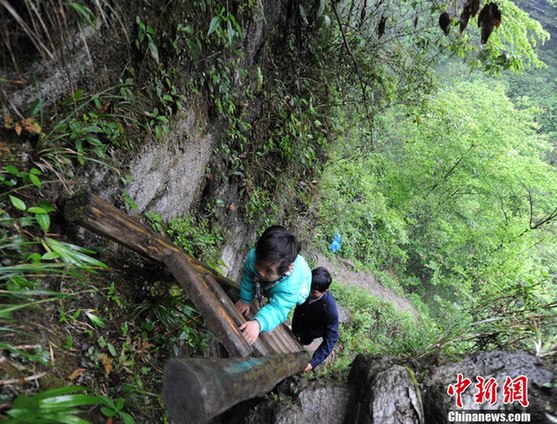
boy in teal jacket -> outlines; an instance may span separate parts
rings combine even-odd
[[[244,264],[240,292],[240,299],[236,304],[237,309],[242,315],[248,316],[250,305],[256,297],[261,304],[262,296],[268,297],[268,302],[257,312],[253,320],[248,321],[241,325],[240,329],[249,343],[253,344],[257,339],[260,332],[267,332],[272,330],[287,319],[288,314],[293,307],[304,302],[309,294],[312,276],[311,271],[304,258],[299,255],[300,245],[296,237],[282,226],[271,226],[263,233],[252,250],[248,254]]]

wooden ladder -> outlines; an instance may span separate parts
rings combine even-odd
[[[268,392],[279,382],[287,377],[303,370],[309,359],[309,355],[284,323],[269,333],[261,333],[254,345],[249,345],[238,328],[245,320],[236,310],[233,300],[238,298],[239,285],[233,281],[220,275],[175,246],[166,238],[148,228],[100,197],[84,191],[65,201],[64,214],[67,221],[72,222],[119,243],[142,255],[165,265],[204,317],[207,326],[224,346],[230,357],[216,359],[174,358],[167,363],[163,380],[163,397],[171,419],[175,424],[205,422],[242,401]],[[251,317],[259,308],[252,306]]]

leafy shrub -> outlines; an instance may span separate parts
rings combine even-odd
[[[188,216],[181,218],[175,218],[168,221],[168,227],[166,231],[173,243],[182,248],[188,253],[200,261],[205,263],[216,270],[220,269],[222,265],[221,256],[222,251],[223,237],[219,229],[211,225],[205,220]]]
[[[391,303],[376,298],[360,287],[341,284],[334,282],[331,289],[339,305],[346,309],[350,317],[349,322],[340,325],[339,333],[340,337],[340,351],[332,364],[324,369],[324,373],[345,376],[350,365],[358,353],[362,352],[376,354],[416,357],[421,354],[430,353],[432,346],[442,333],[432,320],[426,317],[417,320],[412,314],[397,311]]]

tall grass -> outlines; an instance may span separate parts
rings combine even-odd
[[[373,296],[364,289],[356,286],[342,284],[334,282],[331,288],[339,306],[343,308],[350,317],[349,321],[340,325],[339,333],[340,339],[336,352],[335,359],[323,369],[323,373],[345,378],[352,362],[358,353],[364,352],[380,355],[392,355],[402,357],[414,357],[429,351],[434,342],[440,337],[441,331],[429,317],[425,316],[416,317],[409,313],[398,311],[391,303]]]
[[[26,330],[27,322],[18,319],[23,311],[42,306],[47,303],[66,299],[72,295],[48,288],[48,281],[53,278],[82,277],[84,273],[106,268],[105,264],[90,256],[94,252],[51,237],[44,234],[50,227],[49,212],[39,207],[28,208],[18,196],[22,197],[30,190],[21,188],[25,183],[25,178],[29,177],[29,173],[15,173],[14,168],[7,166],[0,173],[0,188],[11,190],[0,193],[0,290],[0,330],[4,340],[0,349],[10,352],[12,356],[24,358],[28,361],[44,364],[44,355],[29,354],[24,348],[18,347],[23,336],[21,330]],[[37,186],[41,185],[40,179],[33,179]],[[44,350],[41,346],[37,345],[38,352]],[[11,204],[7,202],[9,197]]]
[[[118,13],[109,0],[89,0],[80,2],[65,0],[26,0],[18,1],[0,0],[0,43],[4,61],[10,60],[16,70],[20,72],[20,59],[28,59],[30,51],[29,45],[46,61],[58,59],[62,56],[65,47],[68,43],[72,29],[78,27],[81,31],[86,26],[95,26],[99,20],[106,24],[116,21],[125,32],[125,28]]]
[[[112,422],[112,417],[117,417],[125,424],[134,424],[135,421],[132,416],[122,410],[124,403],[123,398],[115,402],[103,395],[93,395],[86,393],[87,388],[76,386],[70,386],[46,390],[33,396],[21,395],[16,399],[13,406],[7,413],[10,419],[3,423],[10,424],[43,423],[62,424],[74,423],[89,424],[88,420],[80,418],[86,411],[80,408],[87,406],[100,406],[102,414],[108,417],[107,422]]]

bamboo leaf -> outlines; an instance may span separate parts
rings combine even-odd
[[[48,252],[44,254],[41,257],[42,260],[51,260],[59,258],[60,256],[58,253],[54,252]]]
[[[67,394],[63,395],[42,398],[39,402],[39,406],[42,410],[55,412],[56,411],[63,411],[69,408],[81,406],[86,405],[94,405],[99,403],[99,399],[97,396],[84,394]]]
[[[24,202],[24,201],[17,197],[10,195],[9,196],[10,200],[12,204],[15,208],[19,210],[24,211],[26,210],[26,206]]]
[[[42,399],[50,397],[58,396],[78,392],[86,392],[88,388],[81,386],[64,386],[46,390],[36,395],[36,399]]]
[[[86,6],[82,4],[74,2],[73,1],[70,5],[80,16],[83,19],[90,25],[93,26],[94,22],[94,14],[89,7]]]
[[[39,207],[30,207],[28,210],[28,212],[36,214],[46,214],[47,212],[43,208]]]
[[[46,232],[49,230],[50,226],[50,218],[48,214],[44,213],[39,213],[34,216],[42,230]]]
[[[92,424],[88,420],[81,418],[75,415],[68,415],[68,411],[67,413],[53,415],[50,419],[57,423],[64,424]],[[76,411],[73,413],[77,413],[81,411]]]
[[[105,326],[105,324],[103,320],[99,317],[90,312],[86,311],[84,312],[96,328],[104,328]]]
[[[6,422],[13,424],[18,423],[32,423],[81,424],[91,424],[88,420],[79,417],[78,414],[83,413],[78,407],[88,405],[98,405],[103,403],[103,399],[99,396],[86,394],[86,388],[78,386],[71,386],[67,387],[62,387],[46,390],[32,396],[20,395],[14,402],[14,407],[7,412],[8,416],[12,417],[12,420]]]
[[[44,241],[51,250],[59,254],[62,260],[82,268],[89,269],[92,267],[107,268],[107,265],[100,261],[89,256],[88,253],[94,253],[94,251],[78,246],[69,243],[65,243],[45,236]]]
[[[207,35],[209,36],[210,35],[219,28],[220,24],[220,16],[216,15],[218,16],[213,17],[210,23],[209,28]]]

